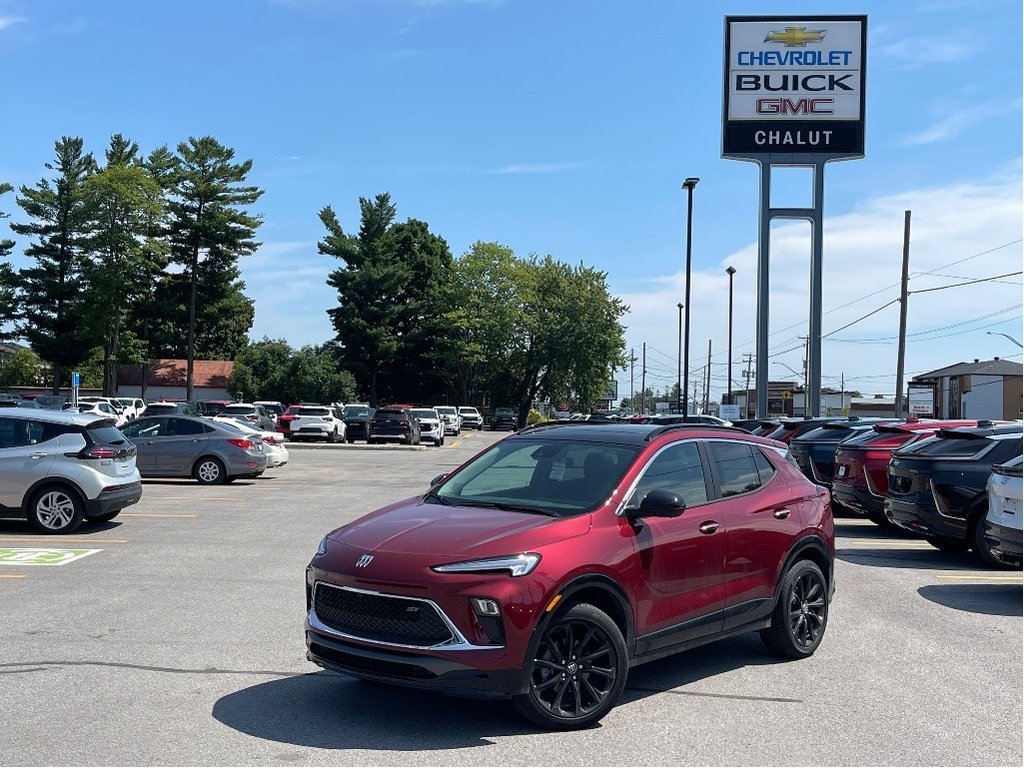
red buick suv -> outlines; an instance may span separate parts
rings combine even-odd
[[[550,729],[582,728],[596,723],[612,708],[625,686],[629,667],[730,635],[757,630],[771,650],[791,659],[812,655],[823,638],[833,591],[834,529],[828,490],[810,483],[785,457],[785,445],[732,428],[697,425],[654,425],[581,421],[534,425],[497,442],[455,470],[436,479],[427,493],[390,504],[326,535],[306,571],[306,656],[321,667],[376,681],[471,695],[507,697],[532,722]]]

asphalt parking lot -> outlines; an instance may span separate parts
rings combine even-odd
[[[859,520],[838,518],[837,592],[824,642],[813,658],[779,663],[753,634],[720,642],[635,669],[623,700],[595,730],[550,734],[531,727],[504,702],[462,700],[365,683],[317,669],[304,658],[304,569],[323,533],[377,506],[422,491],[431,479],[504,434],[469,433],[440,447],[290,446],[291,462],[257,480],[203,488],[191,481],[146,481],[143,500],[106,525],[85,525],[69,537],[39,537],[24,523],[0,520],[0,550],[63,550],[0,562],[0,695],[4,704],[0,762],[5,765],[772,765],[1022,765],[1022,574],[982,570],[969,555],[950,555]]]

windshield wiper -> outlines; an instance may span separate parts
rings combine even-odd
[[[533,506],[502,502],[478,501],[460,500],[454,503],[462,506],[497,509],[503,511],[509,511],[535,514],[539,514],[551,517],[560,517],[561,515],[554,511]]]
[[[424,501],[431,500],[443,505],[451,505],[452,502],[440,496],[435,490],[430,490],[424,497]]]

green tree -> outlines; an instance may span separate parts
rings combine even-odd
[[[531,405],[537,398],[556,400],[567,396],[586,410],[592,409],[605,389],[614,369],[624,364],[624,329],[619,320],[628,308],[608,291],[605,274],[583,265],[572,267],[548,256],[542,259],[532,258],[517,271],[517,312],[505,353],[495,357],[492,367],[492,390],[511,398],[518,407],[520,423],[524,423]]]
[[[522,267],[511,249],[498,243],[478,241],[460,258],[454,262],[451,279],[444,281],[442,306],[446,308],[444,319],[446,331],[438,345],[442,366],[458,389],[462,403],[473,404],[478,403],[478,393],[486,378],[488,363],[496,356],[503,355],[507,350],[518,309],[517,277]]]
[[[10,255],[15,244],[15,240],[0,238],[0,340],[11,338],[15,335],[8,326],[17,316],[16,294],[17,276],[12,266],[6,260]],[[6,183],[0,183],[0,196],[12,191],[13,187]],[[9,214],[0,211],[0,220],[9,218]]]
[[[249,345],[238,353],[232,373],[228,381],[228,388],[231,393],[242,393],[244,397],[254,400],[276,400],[287,403],[290,399],[285,396],[285,379],[287,375],[293,351],[284,339],[271,340],[265,337],[260,341]]]
[[[116,393],[116,363],[119,358],[122,328],[132,307],[145,301],[157,276],[166,264],[164,243],[158,236],[164,213],[162,189],[140,162],[137,145],[118,134],[112,138],[106,153],[107,167],[85,180],[84,191],[88,207],[95,217],[88,245],[92,258],[88,271],[94,322],[103,329],[103,392],[108,395]]]
[[[171,192],[168,204],[170,216],[168,233],[171,260],[180,265],[188,282],[188,315],[186,341],[186,396],[193,398],[193,376],[197,331],[197,311],[201,283],[212,281],[230,285],[238,278],[237,259],[254,252],[259,244],[254,238],[262,219],[247,212],[244,207],[254,204],[264,192],[256,186],[246,186],[245,181],[252,167],[252,160],[234,163],[235,151],[209,136],[182,142],[177,146],[178,156],[172,170],[168,168],[166,183]],[[161,159],[151,157],[149,162],[155,166]]]
[[[86,250],[93,216],[84,193],[85,181],[97,169],[92,154],[83,153],[83,139],[64,137],[55,143],[56,161],[45,166],[56,173],[54,181],[43,178],[34,187],[22,186],[18,203],[31,220],[29,224],[11,224],[14,233],[34,238],[25,250],[25,256],[35,260],[35,265],[21,270],[18,277],[21,320],[19,331],[41,358],[53,364],[52,390],[56,395],[64,379],[64,370],[85,360],[97,342],[97,335],[92,325],[83,321],[87,314]]]
[[[39,364],[39,357],[31,349],[19,349],[8,356],[0,367],[0,388],[6,388],[16,386],[31,386],[37,383]]]
[[[353,399],[355,394],[355,380],[349,372],[342,369],[334,355],[330,343],[319,346],[305,345],[291,356],[286,372],[281,381],[281,402],[316,402],[321,403],[344,402]]]
[[[354,237],[346,235],[332,207],[326,206],[320,212],[320,218],[327,230],[327,235],[318,245],[319,252],[342,260],[345,265],[331,272],[327,282],[338,291],[339,306],[328,310],[343,359],[368,391],[370,404],[375,408],[378,403],[378,378],[382,370],[393,362],[401,346],[397,325],[402,312],[398,299],[409,278],[408,266],[393,259],[393,251],[385,246],[384,240],[395,218],[396,210],[388,193],[376,195],[375,200],[360,197],[361,223],[358,235]]]

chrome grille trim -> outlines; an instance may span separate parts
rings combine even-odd
[[[339,585],[319,580],[315,582],[312,603],[307,619],[314,630],[323,634],[374,645],[383,648],[400,648],[414,650],[437,650],[454,651],[477,650],[501,650],[504,646],[493,645],[479,646],[469,642],[438,604],[431,600],[407,595],[390,594],[377,591]],[[387,598],[421,602],[433,608],[453,636],[450,640],[430,646],[389,643],[349,634],[325,625],[316,614],[316,592],[322,585],[329,588]]]

